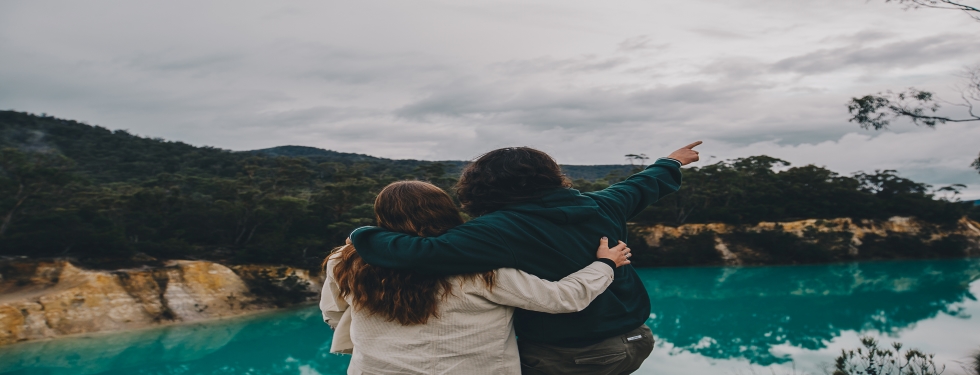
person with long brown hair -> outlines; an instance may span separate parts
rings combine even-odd
[[[511,267],[550,280],[559,280],[595,260],[594,248],[591,243],[595,237],[608,236],[611,241],[630,238],[629,222],[649,206],[679,189],[682,181],[681,167],[699,160],[698,141],[681,148],[622,181],[598,191],[583,193],[573,188],[558,163],[548,153],[528,147],[508,147],[486,152],[464,167],[454,190],[462,208],[472,219],[438,236],[421,237],[378,227],[356,228],[349,236],[358,253],[368,264],[435,275],[458,275]],[[522,309],[515,312],[514,318],[523,375],[564,375],[629,374],[638,370],[655,346],[653,332],[645,325],[651,311],[651,301],[638,272],[631,265],[616,268],[614,282],[584,310],[565,314],[550,314]]]
[[[323,262],[326,276],[320,305],[325,321],[335,329],[331,352],[352,353],[348,374],[521,374],[521,369],[513,320],[515,308],[550,313],[563,313],[579,311],[585,308],[612,283],[615,268],[629,263],[630,251],[624,242],[610,249],[607,238],[602,238],[595,262],[557,281],[549,281],[512,268],[503,268],[481,273],[452,276],[438,276],[372,266],[365,262],[350,243],[337,249]],[[381,191],[374,202],[378,225],[387,230],[425,237],[438,236],[463,223],[459,211],[448,194],[432,184],[418,181],[401,181],[390,184]]]

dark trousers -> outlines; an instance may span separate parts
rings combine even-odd
[[[519,346],[522,375],[548,375],[552,374],[569,375],[585,374],[592,375],[608,375],[630,374],[638,369],[642,363],[652,351],[654,344],[652,332],[645,324],[623,335],[612,337],[598,343],[586,347],[574,348],[559,347],[535,342],[519,341]]]

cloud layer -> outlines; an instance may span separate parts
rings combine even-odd
[[[549,151],[562,162],[577,164],[620,163],[626,153],[663,154],[694,139],[705,139],[704,153],[721,159],[767,153],[796,163],[825,165],[841,173],[889,168],[938,186],[956,182],[972,185],[966,196],[980,199],[980,176],[967,165],[979,153],[977,125],[946,125],[933,130],[900,123],[887,133],[866,132],[847,122],[846,101],[853,96],[914,86],[956,99],[957,72],[980,61],[979,24],[958,13],[929,10],[905,11],[892,3],[839,0],[792,4],[775,0],[694,0],[682,2],[468,1],[365,1],[342,3],[298,1],[283,5],[265,2],[39,1],[7,1],[0,4],[0,108],[51,114],[142,134],[238,150],[297,144],[396,158],[466,159],[496,147],[527,144]]]

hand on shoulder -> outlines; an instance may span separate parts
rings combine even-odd
[[[608,237],[602,237],[600,241],[600,245],[597,251],[597,259],[607,259],[612,261],[618,267],[628,264],[630,264],[631,251],[624,242],[619,241],[619,244],[612,248],[609,248],[608,243]]]

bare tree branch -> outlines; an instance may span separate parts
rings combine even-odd
[[[852,116],[849,122],[857,122],[862,128],[880,130],[888,127],[893,120],[899,118],[907,118],[917,125],[924,125],[929,127],[950,122],[967,122],[980,121],[980,117],[973,113],[974,103],[970,100],[973,94],[965,90],[961,96],[965,102],[956,105],[968,107],[968,116],[961,118],[955,118],[931,115],[941,108],[931,92],[911,88],[907,91],[896,93],[890,91],[852,99],[848,104],[848,109]],[[974,75],[980,77],[980,71],[974,71]]]
[[[886,0],[886,2],[896,2],[905,5],[907,9],[927,8],[951,10],[958,10],[962,11],[975,20],[980,21],[980,8],[966,4],[962,1],[942,0]]]
[[[940,107],[938,103],[933,102],[932,93],[911,88],[907,93],[895,94],[889,91],[887,94],[869,95],[859,98],[852,98],[848,105],[848,110],[853,116],[849,121],[858,123],[862,128],[879,130],[887,127],[894,118],[907,117],[917,125],[925,125],[931,127],[938,123],[980,121],[980,117],[974,110],[974,103],[980,103],[980,64],[967,71],[967,87],[961,91],[962,103],[949,103],[955,106],[961,106],[967,109],[968,117],[956,119],[940,116],[932,116],[927,113],[935,113]],[[962,11],[975,20],[980,21],[980,6],[968,5],[964,2],[977,0],[886,0],[884,1],[902,4],[908,9],[929,8]],[[970,165],[980,173],[980,156]]]

